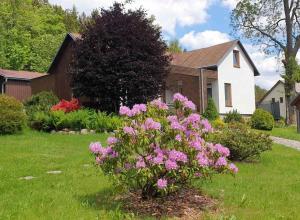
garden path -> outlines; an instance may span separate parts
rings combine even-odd
[[[294,148],[295,149],[300,150],[300,141],[292,140],[278,137],[272,136],[270,137],[273,141],[274,142],[278,144],[284,145],[288,147]]]

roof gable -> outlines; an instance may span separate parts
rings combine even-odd
[[[172,60],[172,65],[176,65],[181,66],[193,68],[203,68],[207,67],[218,66],[227,54],[237,45],[239,45],[239,46],[243,52],[250,63],[254,70],[254,74],[255,76],[260,75],[256,67],[240,41],[236,40],[232,41],[216,45],[209,47],[191,51],[172,54],[173,59]]]
[[[276,84],[270,89],[269,89],[265,95],[258,101],[258,104],[262,103],[265,98],[278,86],[278,85],[283,84],[285,83],[281,80],[278,80]]]

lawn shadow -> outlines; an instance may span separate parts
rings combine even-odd
[[[87,195],[78,196],[78,200],[80,201],[82,206],[98,210],[104,210],[108,211],[119,210],[121,205],[121,202],[116,200],[114,190],[111,188],[105,188],[100,191],[96,193]]]

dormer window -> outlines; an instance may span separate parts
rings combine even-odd
[[[238,50],[234,50],[233,53],[233,66],[237,68],[240,68],[240,55]]]

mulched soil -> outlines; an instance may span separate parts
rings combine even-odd
[[[189,189],[183,189],[175,193],[171,194],[164,198],[153,198],[146,200],[143,199],[140,192],[132,192],[123,197],[117,200],[122,200],[124,205],[123,207],[126,211],[134,213],[139,216],[151,216],[155,217],[159,219],[163,217],[173,217],[186,220],[200,219],[204,211],[217,211],[217,202],[211,198],[207,196],[202,194],[195,189]]]

